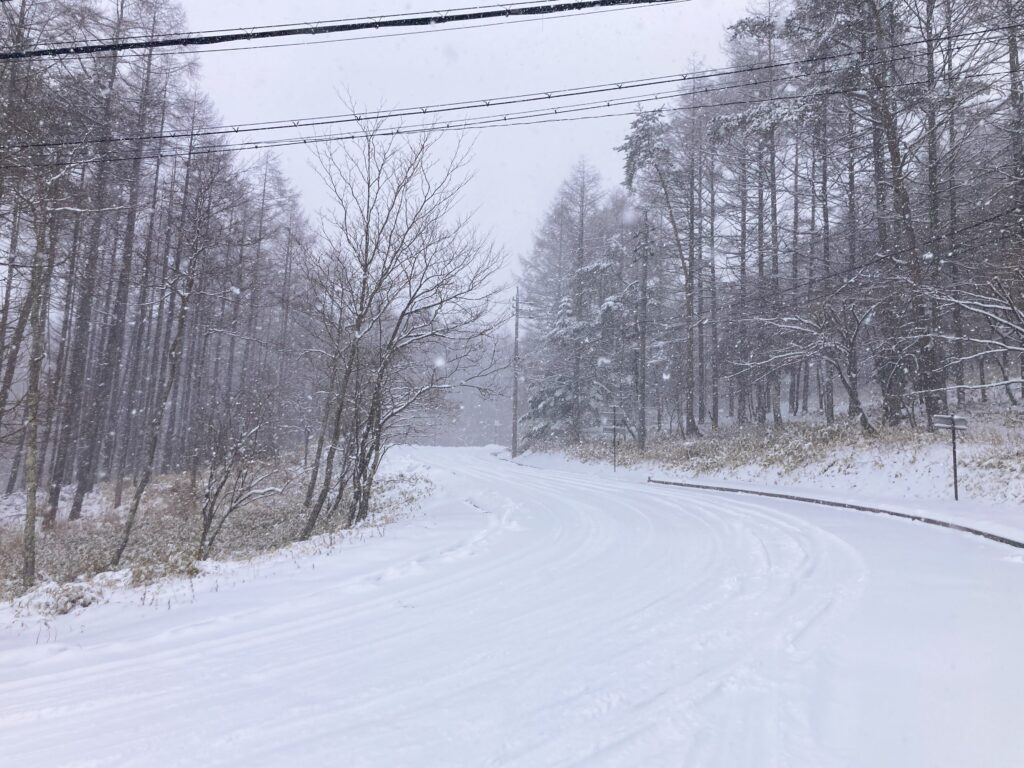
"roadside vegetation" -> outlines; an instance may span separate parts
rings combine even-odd
[[[267,482],[281,483],[272,493],[262,493],[241,506],[217,505],[217,536],[204,535],[204,510],[210,503],[204,487],[191,487],[188,476],[168,475],[155,481],[119,570],[110,570],[110,552],[117,544],[124,528],[124,510],[113,508],[113,487],[104,483],[88,496],[81,519],[70,523],[63,516],[54,529],[38,540],[37,561],[39,584],[28,601],[44,613],[63,613],[99,601],[103,584],[142,587],[172,576],[195,576],[219,562],[257,558],[292,546],[304,524],[302,487],[296,480],[303,475],[300,468],[279,468],[265,473]],[[325,516],[320,520],[311,543],[318,549],[329,549],[339,538],[369,532],[382,535],[384,526],[407,515],[430,489],[430,482],[422,475],[400,472],[383,474],[366,519],[353,527],[341,516]],[[0,600],[8,600],[24,593],[20,569],[23,535],[19,511],[24,508],[24,498],[16,494],[0,501]],[[62,498],[62,506],[70,503],[70,498]]]
[[[881,429],[868,436],[853,422],[838,422],[830,425],[797,420],[780,426],[728,425],[694,440],[664,433],[653,433],[645,452],[627,435],[620,438],[617,451],[618,464],[677,476],[769,485],[806,486],[837,493],[868,485],[874,493],[901,498],[948,498],[950,475],[950,440],[948,432],[932,432],[905,424]],[[1024,410],[991,408],[972,411],[969,430],[959,437],[960,481],[965,500],[1024,504]],[[573,458],[588,462],[613,462],[613,452],[610,436],[595,436],[573,447],[561,448],[553,444],[535,447],[539,451],[558,450]]]

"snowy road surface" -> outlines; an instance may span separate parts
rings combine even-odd
[[[438,490],[415,517],[329,555],[281,557],[256,569],[197,580],[192,592],[142,607],[137,596],[60,618],[47,629],[0,629],[0,766],[73,766],[376,766],[671,766],[853,768],[969,766],[1018,768],[1024,764],[1024,563],[1018,552],[976,538],[897,520],[796,504],[641,485],[596,468],[556,471],[516,466],[480,449],[403,449],[400,460],[427,464]]]

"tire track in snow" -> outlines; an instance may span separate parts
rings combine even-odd
[[[794,534],[813,533],[814,544],[800,546],[802,562],[807,561],[811,549],[821,550],[824,541],[832,545],[839,544],[844,553],[850,554],[851,550],[832,536],[822,532],[813,526],[794,518],[781,522],[771,516],[762,514],[755,505],[742,505],[745,517],[754,517],[769,527],[777,546],[779,540],[777,529],[783,528]],[[728,536],[721,536],[722,516],[721,503],[719,499],[708,497],[685,511],[702,521],[706,530],[718,531],[717,540],[735,539],[737,534],[749,525],[747,521],[734,522],[728,530]],[[531,477],[531,486],[549,484],[564,494],[567,485],[580,490],[622,490],[622,484],[611,481],[582,480],[566,473],[549,473],[557,477],[547,479]],[[678,499],[659,492],[650,495],[658,497],[660,505],[668,508],[668,513],[676,519],[679,515]],[[705,600],[700,609],[709,611],[732,597],[735,590],[729,589],[724,597],[717,600]],[[764,535],[751,544],[751,552],[759,549],[768,554],[771,548],[764,544]],[[757,576],[763,578],[770,570],[770,555],[760,565]],[[747,595],[751,602],[756,602],[765,597],[763,591]],[[820,605],[815,605],[815,612],[818,622],[822,619],[825,612]],[[833,608],[835,601],[831,595],[825,604],[825,608]],[[797,576],[804,577],[809,575],[806,570]],[[636,491],[636,487],[630,487],[630,491]]]
[[[270,605],[228,615],[225,621],[190,626],[187,606],[179,610],[184,624],[141,641],[86,647],[52,673],[42,662],[24,676],[0,676],[0,734],[28,764],[61,765],[61,755],[76,754],[109,765],[185,764],[200,755],[205,765],[279,765],[300,752],[306,764],[344,754],[348,765],[436,764],[467,765],[731,765],[749,763],[745,745],[756,743],[759,765],[825,765],[797,703],[814,642],[800,628],[826,624],[863,574],[849,548],[806,522],[707,495],[680,508],[678,495],[623,483],[517,469],[471,452],[451,452],[452,489],[439,488],[451,508],[473,504],[486,510],[455,543],[374,565],[374,576],[330,582],[330,562],[317,567],[322,576],[298,579],[299,593],[289,592],[289,583],[245,585],[268,590]],[[199,599],[231,603],[230,591]],[[161,723],[160,728],[132,727],[132,723]]]

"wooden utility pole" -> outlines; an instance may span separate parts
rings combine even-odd
[[[648,214],[644,212],[640,244],[641,269],[639,290],[640,294],[638,317],[637,389],[637,442],[640,453],[646,451],[647,433],[647,348],[649,295],[648,288],[649,267]]]
[[[513,459],[519,455],[519,442],[518,433],[519,409],[520,350],[519,345],[520,313],[520,295],[519,288],[517,285],[515,301],[514,340],[513,363],[512,412],[512,445],[511,450]]]
[[[613,457],[613,472],[617,472],[617,446],[618,424],[619,419],[618,416],[618,408],[613,405],[612,413]]]

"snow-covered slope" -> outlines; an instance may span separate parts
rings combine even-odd
[[[822,459],[785,465],[748,463],[710,468],[693,463],[658,460],[658,450],[651,451],[653,458],[619,466],[614,476],[642,481],[651,478],[752,490],[769,491],[872,506],[954,522],[1024,541],[1024,453],[1019,459],[1012,450],[978,442],[961,451],[960,501],[953,500],[951,455],[948,443],[921,443],[904,445],[894,442],[877,445],[836,446]],[[563,453],[534,451],[519,457],[517,463],[550,470],[579,471],[581,462]],[[588,455],[589,473],[612,474],[611,461]]]
[[[480,449],[405,449],[404,459],[427,463],[438,491],[418,515],[373,538],[324,554],[281,557],[231,584],[210,575],[165,601],[140,607],[138,594],[54,620],[48,627],[11,625],[0,634],[0,765],[33,766],[549,766],[852,766],[1014,766],[1024,757],[1024,561],[1013,549],[908,522],[771,500],[748,499],[651,486],[592,467],[539,468],[518,466]]]

